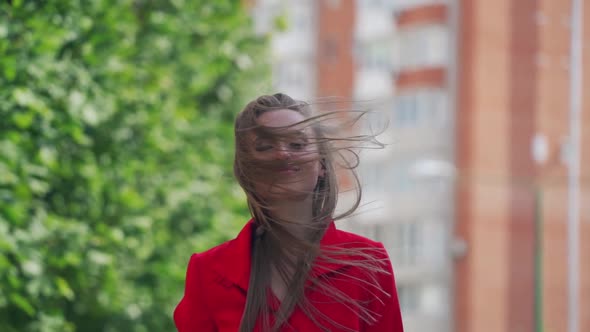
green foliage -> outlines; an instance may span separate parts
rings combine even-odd
[[[235,235],[247,216],[242,193],[231,177],[233,117],[248,97],[267,82],[266,41],[253,34],[249,18],[238,1],[137,0],[41,1],[14,0],[0,4],[0,331],[173,331],[172,311],[182,294],[186,264],[192,252],[203,250]]]
[[[274,28],[278,31],[282,32],[287,30],[289,25],[288,21],[288,17],[286,13],[281,14],[283,15],[278,15],[274,18],[273,23]]]

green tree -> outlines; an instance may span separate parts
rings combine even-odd
[[[14,0],[0,3],[0,331],[172,331],[172,310],[182,294],[186,264],[191,252],[202,250],[233,236],[247,215],[242,193],[231,177],[233,116],[254,92],[267,87],[266,39],[255,35],[248,15],[238,0],[206,1],[168,0],[22,1]]]

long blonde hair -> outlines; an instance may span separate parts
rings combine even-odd
[[[255,235],[252,247],[250,281],[245,308],[240,327],[240,332],[251,332],[260,318],[264,331],[278,331],[287,321],[294,309],[298,307],[322,329],[329,330],[320,324],[318,318],[343,329],[335,320],[318,310],[304,295],[304,287],[308,281],[340,302],[358,310],[359,318],[371,324],[378,318],[365,305],[349,298],[340,290],[309,274],[311,267],[316,259],[328,262],[357,266],[367,273],[366,285],[379,288],[375,278],[375,273],[386,273],[382,261],[375,259],[374,248],[320,248],[319,241],[332,221],[350,216],[360,204],[361,192],[358,178],[354,170],[358,163],[358,156],[351,147],[367,142],[380,145],[373,135],[339,136],[338,138],[326,136],[327,128],[321,122],[339,115],[334,112],[328,112],[313,116],[309,105],[295,100],[285,94],[278,93],[273,95],[263,95],[252,101],[238,114],[235,123],[235,144],[234,175],[246,193],[248,206],[255,221]],[[302,114],[306,119],[295,125],[309,125],[313,134],[311,141],[316,147],[318,156],[324,175],[319,177],[312,194],[312,220],[308,237],[302,238],[291,234],[286,227],[290,221],[279,219],[271,213],[272,207],[255,188],[255,183],[265,176],[264,168],[251,155],[251,144],[248,135],[253,132],[274,135],[289,135],[288,128],[271,128],[260,126],[257,122],[258,117],[266,112],[283,109],[291,110]],[[339,191],[336,173],[335,156],[340,156],[341,164],[355,182],[356,197],[350,208],[335,216],[335,212]],[[275,320],[271,327],[268,294],[271,284],[271,271],[273,267],[287,287],[287,292],[276,315]],[[345,151],[353,156],[353,161],[344,156]],[[358,112],[355,117],[358,121],[364,112]],[[349,257],[358,257],[353,261]]]

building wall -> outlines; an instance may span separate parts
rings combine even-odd
[[[569,52],[570,30],[568,26],[570,12],[569,1],[482,1],[461,1],[458,110],[457,162],[462,179],[457,193],[457,235],[468,240],[468,254],[456,263],[457,279],[455,322],[458,331],[531,331],[534,327],[535,232],[534,205],[535,183],[541,188],[542,250],[542,323],[546,331],[567,331],[567,170],[561,158],[562,144],[569,130]],[[588,239],[588,180],[588,159],[586,151],[582,161],[581,246],[580,331],[587,331],[590,312],[588,305],[588,246],[583,239]],[[543,165],[536,165],[529,150],[535,133],[545,134],[549,143],[549,158]],[[588,99],[585,93],[583,130],[588,131]],[[585,83],[588,77],[588,45],[584,61]],[[582,150],[587,151],[589,135],[585,132]],[[585,7],[585,16],[589,18],[590,8]]]
[[[510,1],[461,1],[459,92],[457,151],[457,164],[460,176],[457,204],[457,234],[467,240],[468,250],[467,255],[457,262],[457,280],[456,285],[457,307],[455,319],[458,331],[505,331],[511,314],[509,305],[510,269],[509,262],[511,210],[511,152],[509,148],[511,143],[511,93],[510,89],[512,51],[511,46],[511,35],[512,21]],[[523,297],[530,297],[528,290],[524,290]]]
[[[569,52],[570,31],[567,27],[567,20],[570,10],[569,1],[563,2],[543,0],[539,2],[539,11],[535,17],[539,28],[539,53],[537,61],[539,72],[538,94],[540,115],[537,124],[539,130],[546,134],[549,142],[554,142],[554,151],[559,151],[560,144],[568,131],[569,93],[569,72],[567,68]],[[567,185],[566,181],[567,169],[556,153],[540,171],[555,179],[543,185],[544,196],[543,213],[544,228],[543,277],[544,281],[543,292],[543,322],[547,331],[567,331],[567,275]]]
[[[254,20],[254,27],[258,34],[272,36],[270,40],[270,64],[272,68],[272,90],[285,92],[297,99],[310,100],[315,96],[316,84],[316,40],[317,34],[316,19],[317,21],[315,0],[259,0],[246,2]],[[286,29],[280,29],[275,25],[278,20],[286,23]],[[261,91],[261,93],[268,93],[272,91]]]
[[[273,40],[275,72],[288,67],[285,81],[277,74],[279,86],[288,91],[302,91],[298,97],[311,99],[333,96],[349,101],[385,97],[383,113],[389,119],[395,144],[377,157],[363,159],[366,167],[360,170],[367,200],[379,199],[382,203],[361,208],[354,231],[384,242],[393,260],[397,278],[407,331],[447,330],[460,332],[533,331],[535,322],[535,244],[538,239],[541,245],[542,323],[546,332],[567,331],[567,171],[563,159],[562,146],[569,129],[569,30],[570,1],[548,0],[448,0],[408,0],[399,2],[354,0],[289,1],[283,9],[308,6],[302,10],[286,11],[289,15],[309,11],[313,27],[304,34],[280,33]],[[585,43],[583,69],[582,176],[580,240],[580,331],[590,331],[590,159],[590,45]],[[416,180],[410,172],[414,161],[425,159],[450,160],[457,168],[456,179]],[[549,159],[541,165],[534,163],[530,149],[532,137],[540,132],[549,142]],[[540,239],[535,238],[535,188],[539,188],[542,230]],[[458,7],[457,50],[453,42],[450,8]],[[466,253],[453,259],[454,239],[466,241]],[[586,4],[583,36],[586,41],[590,35],[590,5]],[[273,7],[282,2],[273,0],[259,0]],[[298,48],[294,35],[308,46]],[[308,71],[290,68],[303,63]],[[311,78],[302,83],[296,80],[298,75]],[[384,12],[390,17],[390,28],[385,23]],[[448,306],[441,311],[440,301]],[[337,107],[351,107],[351,102]],[[456,76],[458,87],[452,85]]]
[[[337,97],[351,100],[353,95],[354,83],[354,61],[352,52],[353,44],[355,17],[355,13],[354,9],[355,3],[353,0],[321,0],[316,3],[318,15],[317,29],[317,56],[316,61],[317,75],[316,79],[317,83],[316,94],[317,97]]]
[[[590,331],[590,225],[590,43],[587,41],[590,40],[590,4],[586,1],[584,4],[584,21],[582,34],[585,41],[583,48],[583,85],[582,89],[583,101],[582,122],[581,126],[582,130],[582,154],[581,158],[582,172],[582,178],[581,213],[580,251],[581,273],[580,278],[581,282],[580,297],[580,314],[581,318],[580,327],[580,331]]]
[[[454,121],[450,107],[451,100],[447,74],[451,67],[450,59],[450,27],[447,5],[431,1],[419,5],[398,7],[394,9],[395,39],[395,60],[393,72],[394,94],[390,123],[396,145],[391,151],[389,163],[385,166],[393,180],[388,188],[390,195],[385,198],[391,207],[384,216],[389,220],[391,233],[415,233],[414,238],[392,237],[392,260],[398,267],[398,287],[401,291],[401,304],[407,331],[450,331],[452,326],[451,315],[452,309],[449,305],[453,297],[450,239],[453,214],[452,177],[442,174],[423,174],[415,171],[419,167],[434,160],[452,163]],[[413,254],[416,258],[408,261]]]

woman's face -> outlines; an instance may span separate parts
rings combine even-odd
[[[263,172],[268,172],[267,176],[262,175],[253,188],[266,199],[284,199],[299,200],[304,199],[310,195],[316,186],[319,177],[324,175],[319,159],[318,146],[315,142],[312,128],[307,123],[283,129],[276,135],[264,135],[253,133],[249,136],[251,140],[250,151],[254,160],[268,166]],[[305,116],[296,111],[285,109],[262,113],[257,119],[257,125],[270,128],[291,126],[305,120]]]

